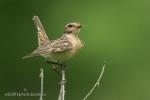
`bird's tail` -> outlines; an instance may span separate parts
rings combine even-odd
[[[39,48],[44,45],[48,43],[50,41],[48,37],[42,24],[38,16],[34,16],[33,19],[35,25],[36,25],[38,32],[37,31],[38,39],[38,47],[39,45],[38,49]],[[25,55],[27,56],[22,57],[22,59],[25,59],[37,56],[39,56],[39,54],[35,51],[37,50],[33,51],[31,54]]]
[[[38,32],[37,31],[38,39],[38,43],[39,47],[40,47],[45,44],[49,42],[50,41],[48,37],[42,24],[38,16],[34,16],[33,19],[35,25],[36,25]]]

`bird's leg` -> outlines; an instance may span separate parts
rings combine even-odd
[[[61,76],[58,70],[57,71],[57,66],[60,66],[61,73],[63,71],[65,71],[66,65],[65,63],[57,61],[56,62],[54,61],[46,61],[46,63],[52,64],[52,67],[54,71],[59,75],[57,76]],[[61,84],[65,84],[66,82],[66,80],[64,79],[59,83]],[[63,77],[63,76],[62,75],[62,77]]]
[[[66,66],[66,64],[62,62],[56,61],[57,62],[53,61],[46,61],[46,63],[48,63],[58,65],[62,68],[64,69]]]
[[[56,64],[52,64],[52,68],[54,72],[56,72],[58,76],[61,76],[58,69],[56,68],[58,68]]]
[[[59,77],[60,75],[60,74],[58,70],[57,69],[58,63],[53,61],[46,61],[46,63],[52,64],[52,68],[58,75]]]
[[[59,65],[59,63],[54,61],[46,61],[46,63],[52,64]]]
[[[61,70],[65,70],[66,66],[66,64],[64,63],[60,63]]]

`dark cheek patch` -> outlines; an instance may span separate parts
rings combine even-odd
[[[72,31],[68,31],[65,33],[70,34],[72,33]]]
[[[72,32],[72,30],[66,29],[64,32],[64,33],[69,34],[73,33]]]

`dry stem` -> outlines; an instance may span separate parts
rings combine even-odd
[[[41,87],[40,92],[40,96],[39,100],[43,100],[43,80],[44,76],[43,69],[42,67],[40,70],[41,71],[40,75],[41,81]]]
[[[62,78],[60,84],[61,86],[59,95],[58,100],[65,100],[65,86],[66,82],[65,73],[65,69],[63,65],[60,67],[62,67],[61,70]]]
[[[106,65],[104,64],[102,68],[102,70],[98,78],[98,79],[94,85],[84,98],[81,100],[88,100],[86,99],[90,96],[97,86],[99,86],[99,84],[103,75],[105,68]]]

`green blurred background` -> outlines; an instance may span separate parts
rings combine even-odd
[[[62,35],[64,25],[70,22],[80,22],[86,26],[81,31],[80,37],[85,41],[85,46],[76,57],[66,63],[68,64],[67,73],[66,100],[81,100],[83,96],[87,93],[97,79],[102,67],[101,64],[103,64],[105,59],[107,62],[107,66],[100,87],[95,90],[88,100],[150,100],[150,25],[150,0],[77,0],[8,0],[0,0],[0,70],[0,100],[38,100],[38,97],[8,97],[4,96],[4,93],[11,92],[39,92],[40,88],[40,78],[38,77],[41,67],[43,67],[45,72],[44,91],[47,95],[43,100],[57,100],[59,89],[59,79],[55,72],[52,70],[50,65],[44,63],[44,59],[41,57],[37,57],[32,59],[22,60],[21,57],[33,51],[37,46],[37,39],[36,28],[31,18],[35,15],[39,16],[50,38],[55,39]]]

